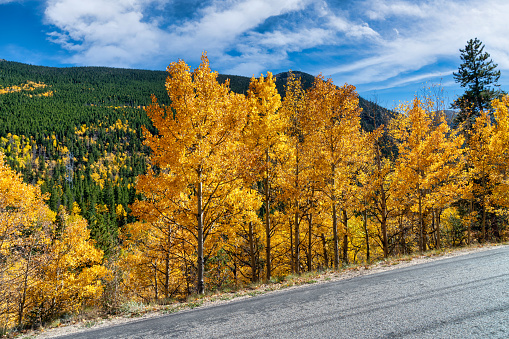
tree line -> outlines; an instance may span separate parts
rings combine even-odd
[[[127,272],[131,276],[133,292],[141,298],[167,298],[194,292],[203,293],[206,285],[213,288],[228,283],[241,284],[308,270],[332,267],[337,270],[340,265],[394,255],[506,238],[506,205],[505,199],[507,143],[507,96],[490,101],[490,111],[484,107],[477,111],[472,124],[466,122],[453,129],[447,121],[440,99],[428,93],[398,108],[399,114],[369,133],[361,129],[358,97],[352,85],[337,86],[318,76],[309,90],[303,90],[299,77],[291,75],[286,88],[286,96],[281,100],[271,74],[252,79],[248,92],[239,96],[217,81],[217,74],[211,71],[205,55],[201,65],[192,72],[183,61],[170,64],[166,87],[172,103],[168,106],[159,105],[156,99],[146,110],[158,133],[144,132],[146,145],[152,150],[149,172],[138,178],[137,190],[142,197],[131,206],[139,221],[128,225],[122,233]]]
[[[25,182],[40,185],[43,193],[50,193],[49,206],[56,213],[61,205],[71,210],[74,202],[78,203],[81,213],[87,221],[98,246],[108,254],[118,245],[118,231],[125,223],[135,221],[129,206],[135,201],[134,181],[138,175],[146,172],[146,160],[150,151],[142,142],[142,125],[154,132],[152,123],[143,109],[150,104],[150,94],[156,95],[162,104],[168,105],[170,101],[164,89],[165,72],[97,67],[81,67],[59,68],[35,66],[12,62],[2,61],[0,65],[0,149],[11,167],[22,174]],[[231,91],[245,94],[249,86],[250,78],[228,75],[218,75],[218,82],[223,83],[229,78]],[[283,96],[287,73],[283,73],[276,83],[278,91]],[[314,79],[311,75],[299,72],[305,88],[310,87]],[[364,128],[373,128],[373,123],[365,115],[362,120]]]

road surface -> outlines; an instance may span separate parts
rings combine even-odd
[[[505,246],[496,249],[470,254],[346,280],[307,286],[236,301],[221,305],[194,309],[178,313],[70,335],[62,338],[245,338],[509,338],[509,247]]]

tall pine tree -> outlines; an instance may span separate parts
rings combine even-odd
[[[498,89],[499,85],[497,83],[500,76],[500,71],[496,69],[497,65],[490,59],[490,54],[484,51],[484,44],[476,38],[468,41],[464,49],[460,49],[461,55],[460,57],[463,62],[459,67],[458,72],[453,73],[454,78],[461,86],[466,88],[465,93],[454,101],[452,108],[461,109],[454,120],[458,124],[465,123],[464,129],[470,130],[476,117],[479,117],[481,111],[491,108],[491,101],[496,98],[500,97],[502,92]]]

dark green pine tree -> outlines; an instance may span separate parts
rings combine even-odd
[[[496,98],[500,97],[503,92],[499,88],[498,82],[500,75],[500,71],[496,69],[497,65],[490,59],[490,54],[484,51],[484,44],[476,38],[468,41],[464,49],[460,49],[461,54],[460,57],[463,62],[459,67],[458,72],[452,73],[456,82],[466,89],[465,93],[453,102],[452,107],[460,110],[455,119],[455,123],[459,125],[465,123],[463,129],[470,130],[475,118],[479,116],[481,111],[486,110],[491,108],[491,101]]]

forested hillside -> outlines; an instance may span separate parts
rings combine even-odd
[[[135,193],[133,183],[136,176],[145,171],[147,151],[142,145],[141,126],[152,127],[143,109],[150,101],[150,95],[155,94],[165,101],[164,86],[165,72],[157,72],[89,67],[71,68],[57,68],[34,66],[5,61],[0,63],[0,147],[12,168],[22,173],[26,182],[41,184],[42,191],[50,193],[49,206],[56,212],[61,204],[70,210],[74,201],[78,203],[91,228],[93,236],[104,250],[108,250],[115,240],[118,227],[132,218],[128,214],[128,204],[133,202]]]
[[[155,95],[161,104],[170,104],[164,85],[168,72],[98,67],[82,67],[60,68],[36,66],[2,60],[0,64],[0,150],[4,152],[8,163],[17,171],[21,172],[26,182],[41,184],[42,191],[50,194],[49,207],[56,212],[61,204],[71,211],[73,202],[77,202],[92,231],[92,235],[102,249],[107,251],[114,245],[118,228],[128,222],[134,221],[129,208],[135,197],[134,181],[137,175],[145,172],[148,149],[142,145],[141,126],[145,126],[151,131],[155,131],[143,108],[151,103],[151,94]],[[222,83],[229,78],[232,91],[239,93],[247,93],[250,78],[232,75],[218,75],[218,81]],[[281,73],[277,78],[276,85],[279,92],[283,97],[288,73]],[[388,113],[384,109],[361,99],[361,104],[367,108],[365,112]],[[305,73],[295,72],[302,77],[304,89],[312,85],[314,77]],[[373,129],[373,119],[364,112],[363,122],[367,129]]]

